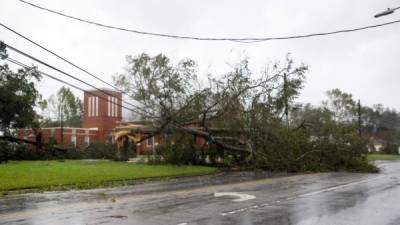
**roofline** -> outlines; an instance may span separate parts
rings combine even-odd
[[[91,128],[74,127],[63,127],[62,129],[70,129],[85,130],[90,130],[97,131],[98,129],[97,127]],[[56,129],[60,129],[62,128],[60,127],[42,127],[44,128],[35,128],[37,129],[43,130]],[[36,129],[34,128],[26,128],[22,129],[16,129],[19,130],[31,130]]]
[[[96,89],[92,88],[94,89],[87,89],[83,91],[86,92],[99,92],[104,91],[118,93],[122,94],[122,93],[121,91],[117,91],[113,89],[109,88],[100,88]]]

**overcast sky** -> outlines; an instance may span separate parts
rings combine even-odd
[[[16,0],[1,0],[0,15],[0,22],[31,38],[110,82],[112,75],[123,72],[126,55],[136,55],[144,52],[154,55],[160,53],[167,54],[174,62],[186,57],[197,60],[199,76],[203,76],[207,73],[220,74],[229,70],[229,63],[235,63],[245,56],[249,57],[252,70],[258,74],[265,64],[274,60],[282,60],[289,51],[297,62],[302,62],[310,66],[306,84],[299,101],[318,104],[325,98],[324,93],[328,89],[339,88],[354,95],[354,99],[361,99],[362,103],[370,105],[378,103],[400,111],[400,23],[366,31],[297,40],[274,41],[251,44],[181,40],[152,37],[105,29],[71,20],[33,8]],[[372,15],[389,7],[400,6],[400,0],[334,0],[330,1],[312,0],[259,0],[255,1],[213,0],[135,0],[84,0],[27,0],[37,4],[72,15],[103,23],[145,31],[182,35],[221,37],[270,37],[330,31],[357,27],[400,19],[400,11],[388,16],[376,19]],[[12,45],[98,86],[105,86],[92,78],[64,63],[0,27],[0,39]],[[56,92],[61,85],[49,79],[45,79],[38,87],[45,97]],[[10,53],[11,56],[29,64],[33,62]],[[38,67],[42,70],[48,72],[43,66]],[[83,95],[77,91],[78,96]]]

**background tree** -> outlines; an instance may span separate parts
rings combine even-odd
[[[34,109],[40,97],[40,95],[35,86],[35,81],[39,81],[41,77],[35,68],[25,69],[20,69],[15,72],[9,69],[8,65],[6,64],[0,66],[0,137],[6,138],[14,133],[15,129],[29,127],[37,127],[37,115]],[[9,159],[11,149],[15,146],[5,141],[0,140],[0,163]]]
[[[42,111],[43,118],[42,122],[42,126],[46,127],[59,126],[61,114],[62,112],[63,122],[65,126],[74,127],[80,127],[82,124],[82,120],[83,110],[82,101],[77,97],[73,93],[70,89],[63,86],[59,90],[56,95],[51,95],[48,100],[43,101],[39,104]]]
[[[7,54],[6,47],[5,43],[4,43],[0,41],[0,59],[4,59],[7,58]]]
[[[142,110],[140,115],[141,119],[147,119],[154,122],[154,126],[161,130],[170,129],[171,124],[185,121],[190,113],[190,109],[193,105],[194,101],[192,102],[193,97],[198,95],[196,87],[197,77],[195,71],[195,61],[188,59],[181,60],[174,66],[167,57],[161,54],[151,57],[144,53],[136,57],[128,56],[127,59],[128,64],[126,73],[118,75],[114,78],[116,85],[120,86],[123,90],[139,102]]]
[[[400,117],[399,113],[395,110],[387,108],[380,104],[377,104],[371,107],[365,106],[363,108],[363,121],[364,131],[375,141],[383,142],[385,147],[383,150],[388,153],[392,153],[399,154],[398,149],[400,145]]]
[[[356,102],[357,101],[353,100],[352,94],[346,93],[338,89],[333,89],[326,92],[327,96],[328,96],[328,100],[323,102],[323,105],[329,109],[333,114],[333,116],[336,121],[347,122],[351,122],[356,120],[356,115],[357,110],[356,106]]]
[[[13,129],[27,127],[33,127],[37,126],[36,119],[37,119],[37,115],[35,111],[35,107],[40,99],[40,95],[35,86],[35,81],[38,81],[42,78],[35,68],[24,69],[20,69],[15,72],[9,69],[8,64],[0,65],[0,130],[9,135]]]

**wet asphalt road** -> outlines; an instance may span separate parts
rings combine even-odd
[[[265,174],[252,175],[244,173],[222,173],[217,175],[196,177],[164,182],[155,182],[119,188],[79,191],[42,193],[18,195],[11,195],[0,198],[0,224],[158,224],[184,225],[197,224],[242,224],[317,225],[350,225],[354,224],[371,225],[400,225],[400,162],[382,162],[378,165],[384,170],[379,174],[331,173],[310,174],[269,178],[263,178]],[[214,192],[237,192],[255,196],[255,199],[239,202],[233,202],[237,197],[214,197]]]

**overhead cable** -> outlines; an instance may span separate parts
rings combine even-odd
[[[45,76],[64,84],[81,91],[83,92],[87,92],[97,97],[106,101],[108,101],[108,99],[101,95],[96,94],[95,92],[91,92],[84,89],[80,87],[69,82],[63,80],[47,73],[37,70],[41,75]],[[7,57],[5,60],[16,65],[26,69],[31,69],[32,67],[25,64],[10,57]],[[119,103],[116,103],[116,105],[129,111],[137,113],[136,111],[123,105]]]
[[[7,26],[1,23],[0,22],[0,26],[1,26],[15,34],[24,39],[35,45],[40,48],[53,55],[76,68],[85,73],[91,76],[105,84],[118,91],[129,96],[128,93],[125,92],[114,85],[107,82],[94,74],[72,62],[64,57],[63,57],[51,50],[36,42],[22,34]]]
[[[5,43],[7,46],[7,48],[22,55],[35,61],[47,67],[52,69],[69,77],[86,85],[90,87],[107,95],[110,95],[110,93],[95,86],[79,78],[53,66],[33,56],[18,49],[14,47],[9,45],[10,44]],[[121,101],[136,108],[143,110],[139,107],[132,104],[121,99]],[[140,115],[144,115],[143,114],[142,112],[138,112],[138,110],[136,110],[134,111]]]
[[[69,64],[83,72],[93,77],[98,80],[114,89],[119,92],[126,95],[132,99],[133,101],[134,99],[134,98],[124,91],[100,78],[94,74],[89,72],[89,71],[77,65],[64,57],[63,57],[40,44],[25,36],[11,28],[1,23],[0,22],[0,26],[1,26],[15,34],[28,41],[42,49]],[[139,109],[140,110],[144,110],[132,104],[130,104],[130,105]]]
[[[77,21],[105,28],[110,29],[133,33],[143,35],[168,38],[181,39],[203,41],[231,41],[243,43],[252,43],[265,41],[297,39],[331,35],[342,33],[346,33],[353,32],[375,28],[386,26],[393,24],[400,23],[400,20],[396,20],[384,23],[354,28],[345,29],[327,32],[323,32],[307,34],[293,35],[288,36],[268,37],[260,37],[238,38],[222,37],[224,38],[212,37],[185,36],[170,34],[160,33],[154,32],[144,31],[133,29],[110,25],[105,24],[69,15],[65,13],[40,6],[36,4],[23,0],[17,0],[23,3],[42,10],[64,17]]]

